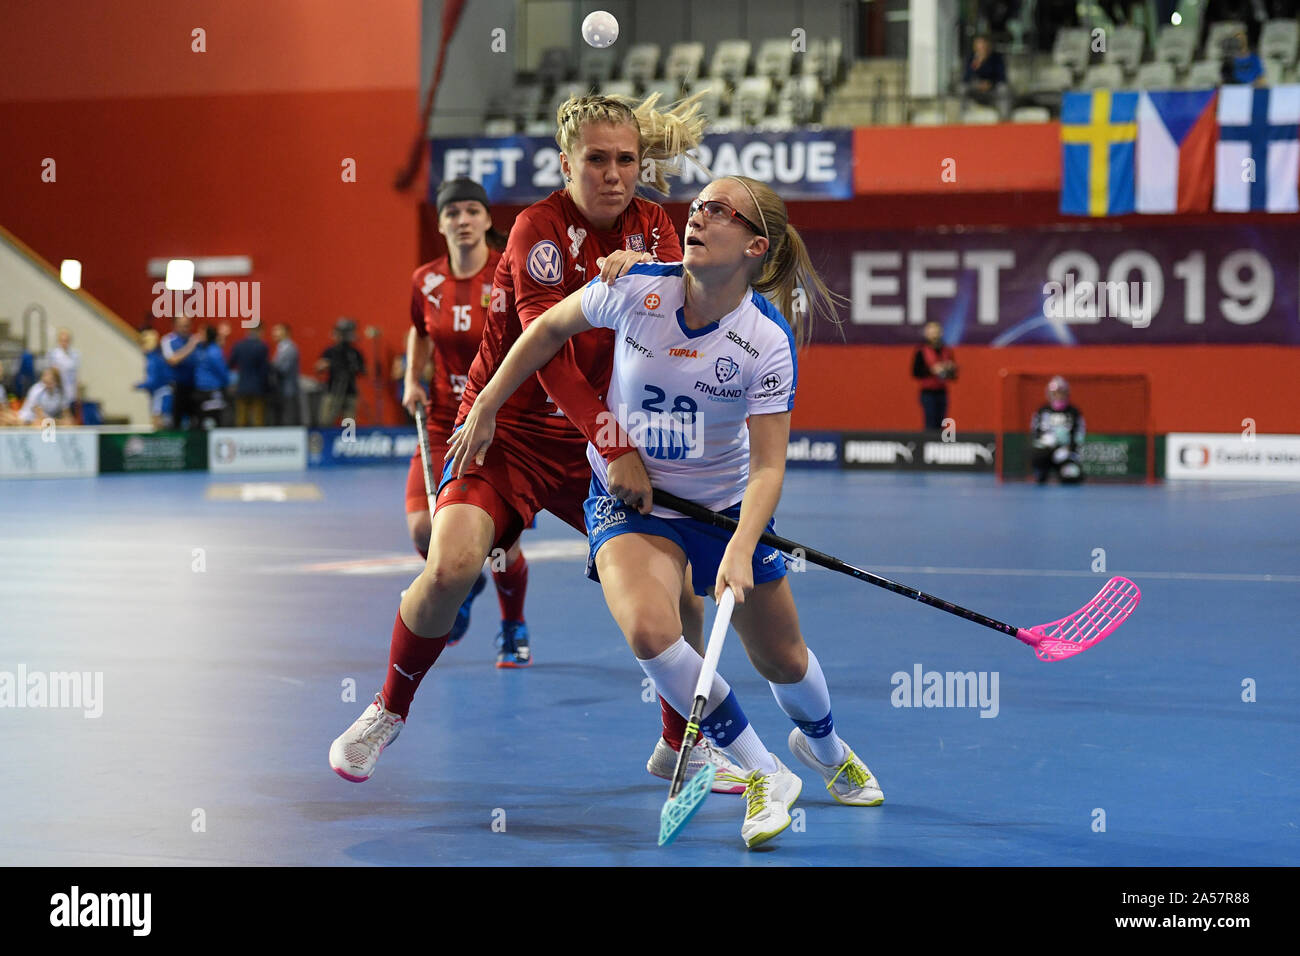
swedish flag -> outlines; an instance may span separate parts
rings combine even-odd
[[[1061,117],[1063,169],[1060,212],[1067,214],[1097,216],[1117,215],[1135,212],[1134,160],[1137,131],[1136,114],[1139,94],[1135,92],[1116,92],[1097,90],[1086,93],[1067,93],[1063,96]]]

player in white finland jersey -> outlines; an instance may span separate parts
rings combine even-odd
[[[604,486],[603,462],[598,462],[585,508],[590,554],[588,573],[600,580],[608,606],[645,673],[674,710],[688,715],[703,658],[682,639],[677,607],[688,560],[697,594],[732,590],[737,600],[731,622],[780,706],[796,725],[787,741],[796,758],[822,775],[835,801],[875,807],[884,795],[866,765],[835,732],[827,683],[816,657],[804,642],[781,553],[759,542],[779,502],[796,380],[794,343],[806,341],[805,317],[796,312],[793,331],[781,315],[790,313],[796,287],[803,287],[816,312],[833,314],[831,295],[814,270],[780,199],[765,184],[739,176],[709,183],[690,207],[682,264],[628,267],[625,259],[605,264],[600,277],[613,285],[588,284],[540,316],[523,332],[449,444],[450,469],[457,474],[472,459],[481,459],[492,439],[496,412],[521,383],[555,356],[570,337],[597,325],[616,329],[614,372],[606,403],[631,440],[647,470],[623,469],[631,484]],[[764,747],[724,678],[715,676],[700,724],[704,735],[742,769],[747,808],[741,835],[751,848],[786,829],[803,782]],[[696,500],[739,521],[730,538],[701,521],[652,510],[651,477],[660,489]],[[770,293],[780,308],[761,298]]]
[[[653,486],[721,511],[741,503],[748,479],[749,457],[748,415],[790,412],[793,407],[797,370],[793,332],[772,302],[752,290],[733,311],[700,329],[688,329],[683,314],[685,290],[682,264],[637,264],[613,284],[594,279],[584,288],[580,303],[588,324],[616,331],[615,362],[606,404],[641,452]],[[606,460],[589,445],[588,457],[600,489],[608,488]],[[680,520],[674,511],[656,508],[653,514]]]

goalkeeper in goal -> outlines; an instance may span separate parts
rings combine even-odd
[[[1083,480],[1080,452],[1086,431],[1083,413],[1070,402],[1069,385],[1065,378],[1059,375],[1052,378],[1046,389],[1048,402],[1037,410],[1031,418],[1030,433],[1032,444],[1032,465],[1037,483],[1045,484],[1053,473],[1063,484],[1076,484]]]

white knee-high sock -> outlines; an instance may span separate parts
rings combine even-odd
[[[769,683],[778,704],[802,732],[817,761],[829,766],[839,765],[848,757],[847,748],[834,730],[829,692],[822,669],[815,655],[809,647],[807,669],[802,679],[792,684]]]
[[[765,774],[777,770],[774,760],[748,721],[729,686],[720,674],[715,673],[701,723],[701,731],[737,764],[747,771],[759,770]],[[682,637],[674,644],[654,658],[638,661],[644,672],[654,681],[656,690],[679,713],[689,718],[693,702],[695,688],[704,660]]]

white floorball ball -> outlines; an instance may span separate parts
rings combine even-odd
[[[611,14],[605,11],[594,11],[584,18],[582,26],[582,34],[585,41],[591,46],[597,48],[606,48],[612,45],[618,37],[619,27],[617,19]]]

